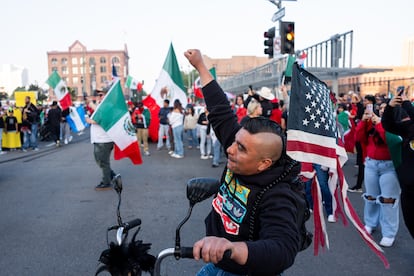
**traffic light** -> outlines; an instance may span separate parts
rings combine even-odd
[[[269,31],[264,32],[264,37],[266,38],[264,41],[264,45],[266,46],[263,52],[269,56],[269,58],[273,58],[273,53],[275,33],[275,27],[273,27],[268,30]]]
[[[284,22],[280,21],[280,27],[281,47],[281,53],[284,54],[294,54],[295,52],[294,42],[295,40],[294,26],[294,22]]]

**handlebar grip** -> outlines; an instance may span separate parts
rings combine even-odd
[[[131,229],[140,225],[141,225],[141,219],[137,218],[137,219],[132,220],[128,222],[124,223],[124,232],[125,232]]]
[[[223,255],[223,259],[225,260],[229,260],[231,259],[232,251],[231,249],[227,249],[224,253]]]
[[[188,258],[192,259],[194,258],[193,253],[193,247],[181,247],[181,258]]]
[[[194,258],[193,253],[193,247],[181,247],[181,253],[180,257],[183,258],[188,258],[192,259]],[[227,249],[224,253],[223,256],[223,260],[229,260],[231,259],[232,251],[231,249]]]

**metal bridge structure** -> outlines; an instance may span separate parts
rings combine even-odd
[[[306,57],[303,61],[305,69],[316,76],[323,81],[329,81],[332,85],[331,90],[336,94],[338,90],[338,79],[367,73],[380,72],[385,69],[360,68],[352,68],[353,31],[352,30],[342,34],[337,34],[326,40],[296,52],[296,60],[305,53]],[[226,91],[234,94],[238,94],[246,92],[250,84],[254,89],[266,86],[275,90],[281,85],[288,58],[288,55],[278,55],[269,62],[263,65],[242,73],[225,79],[220,82],[221,87]]]

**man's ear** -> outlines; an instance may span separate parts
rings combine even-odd
[[[266,158],[262,160],[259,163],[257,170],[260,172],[267,170],[273,163],[273,162],[270,158]]]

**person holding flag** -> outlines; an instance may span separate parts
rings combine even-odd
[[[91,124],[90,130],[90,134],[91,142],[94,146],[94,157],[96,162],[98,166],[102,171],[102,179],[100,183],[95,187],[95,190],[107,190],[111,189],[111,179],[117,174],[111,169],[110,162],[110,155],[114,147],[114,143],[112,139],[98,123],[90,118],[86,118],[87,123]],[[102,102],[103,98],[106,94],[108,90],[96,90],[97,94],[99,98],[98,102]]]
[[[102,169],[103,176],[101,182],[96,188],[97,190],[108,189],[111,187],[110,183],[112,178],[115,174],[110,166],[110,154],[114,148],[114,159],[117,160],[127,157],[131,160],[134,165],[142,164],[142,160],[134,127],[131,121],[131,117],[127,107],[120,83],[120,79],[116,79],[107,93],[107,89],[100,90],[96,91],[100,99],[98,104],[91,117],[87,119],[87,123],[91,124],[91,141],[94,145],[94,154],[97,165]]]

